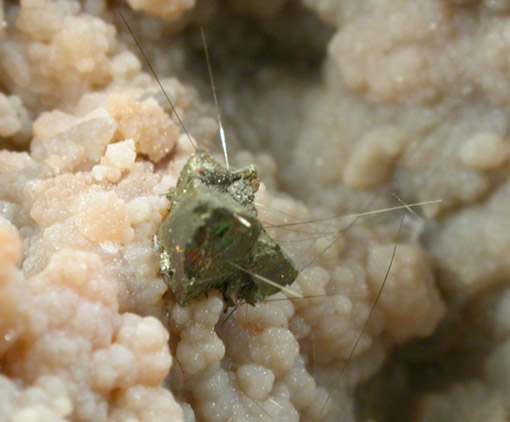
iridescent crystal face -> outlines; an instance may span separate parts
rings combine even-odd
[[[155,247],[160,253],[160,268],[163,278],[170,288],[177,302],[186,306],[190,300],[213,288],[221,290],[227,304],[232,305],[242,300],[253,304],[280,290],[277,286],[290,285],[297,278],[298,271],[291,259],[265,231],[257,217],[253,200],[260,183],[254,165],[234,171],[224,168],[210,155],[203,151],[197,151],[189,159],[181,173],[176,187],[170,190],[167,196],[171,203],[170,212],[155,237]]]

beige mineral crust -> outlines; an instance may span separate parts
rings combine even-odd
[[[191,8],[195,5],[195,0],[175,0],[171,1],[151,0],[128,0],[128,4],[135,10],[141,10],[152,16],[161,17],[170,21],[174,20],[181,16],[185,11]]]
[[[441,199],[441,203],[423,208],[423,214],[432,219],[421,228],[422,243],[430,253],[437,280],[450,299],[450,318],[462,317],[467,320],[459,346],[469,362],[478,361],[485,369],[478,371],[466,363],[453,370],[447,356],[438,357],[437,362],[451,378],[439,379],[422,401],[411,413],[415,420],[508,420],[507,391],[508,385],[507,335],[508,318],[506,293],[498,300],[484,300],[508,289],[510,233],[509,227],[510,203],[508,160],[509,154],[509,97],[508,36],[510,3],[504,0],[470,1],[422,0],[418,1],[378,1],[306,0],[304,4],[336,28],[324,64],[322,81],[309,90],[303,107],[304,123],[296,132],[297,140],[286,179],[296,194],[309,201],[338,209],[346,207],[359,210],[368,193],[382,197],[389,189],[406,202]],[[474,333],[476,321],[489,319],[483,338]],[[306,168],[310,177],[295,184],[293,174]],[[388,326],[399,311],[389,308]],[[384,292],[378,309],[385,307]],[[414,302],[403,299],[402,308]],[[398,335],[404,335],[405,329],[399,326]],[[414,314],[406,312],[405,322]],[[453,329],[447,336],[458,335]]]
[[[8,421],[46,420],[51,421],[90,420],[144,420],[181,420],[181,411],[170,392],[160,386],[172,363],[168,345],[168,333],[158,319],[129,313],[119,313],[117,288],[97,254],[76,250],[64,249],[53,255],[46,268],[34,277],[28,278],[16,267],[22,253],[20,240],[14,228],[3,217],[0,223],[1,252],[0,256],[2,272],[0,280],[2,374],[0,378],[2,401],[0,408],[0,419]],[[148,410],[157,401],[158,419],[153,419]],[[128,396],[134,396],[135,400],[125,401]]]
[[[303,4],[335,29],[324,63],[324,75],[298,85],[277,71],[261,72],[256,83],[246,78],[245,85],[277,82],[278,88],[245,101],[247,137],[261,138],[271,131],[276,155],[284,149],[286,162],[280,169],[271,155],[239,152],[230,156],[235,165],[256,162],[264,181],[256,198],[260,218],[301,270],[292,288],[307,299],[291,300],[282,292],[255,306],[241,305],[227,318],[221,293],[213,290],[184,307],[177,304],[159,274],[159,261],[152,239],[169,211],[166,194],[194,149],[154,81],[143,71],[131,38],[116,14],[122,9],[163,76],[162,83],[198,146],[215,145],[217,128],[212,107],[192,87],[169,75],[191,75],[184,44],[167,48],[165,37],[196,21],[231,27],[229,13],[275,24],[297,1],[200,2],[195,8],[192,0],[107,2],[100,0],[24,0],[2,5],[5,21],[1,36],[0,163],[0,421],[125,422],[357,421],[355,390],[377,372],[394,346],[432,334],[448,310],[435,283],[439,280],[452,297],[473,297],[508,278],[508,151],[506,106],[509,98],[505,1],[472,2],[467,6],[447,0],[391,1],[303,0]],[[416,418],[425,421],[437,414],[488,415],[495,421],[507,410],[501,398],[509,383],[506,296],[501,298],[492,324],[499,336],[497,347],[484,359],[481,379],[419,397]],[[399,240],[393,226],[348,219],[322,220],[336,210],[357,211],[375,191],[384,193],[389,185],[405,202],[442,199],[442,203],[423,209],[432,227],[408,214]],[[311,206],[277,190],[280,174],[290,189]],[[383,281],[387,280],[376,308],[372,307]],[[287,136],[293,142],[287,146],[278,136]],[[232,37],[244,30],[236,23]],[[284,224],[296,225],[291,229],[273,227]]]

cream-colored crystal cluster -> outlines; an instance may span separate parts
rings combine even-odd
[[[503,1],[378,1],[355,2],[335,1],[306,2],[322,16],[326,17],[339,28],[329,43],[324,84],[308,95],[304,109],[311,110],[298,138],[292,162],[299,168],[317,168],[306,182],[307,198],[337,208],[356,190],[379,191],[388,185],[406,202],[442,199],[442,203],[423,208],[427,216],[436,217],[437,226],[427,233],[427,242],[445,279],[445,288],[450,290],[453,283],[463,293],[480,291],[510,277],[507,255],[510,246],[508,168],[510,161],[510,144],[508,140],[510,85],[508,60],[510,19],[510,3]],[[328,149],[335,152],[321,154]]]
[[[510,413],[507,403],[510,374],[508,362],[508,289],[505,285],[510,279],[510,75],[509,58],[510,2],[503,0],[467,1],[425,0],[414,1],[382,0],[353,2],[340,0],[303,0],[305,4],[336,29],[328,45],[322,81],[309,91],[303,106],[305,122],[300,128],[287,177],[295,192],[312,203],[321,203],[338,210],[347,204],[359,208],[360,191],[383,197],[389,190],[406,202],[441,199],[442,203],[422,208],[430,221],[422,227],[421,239],[432,258],[438,283],[449,297],[451,318],[465,318],[460,334],[457,326],[438,338],[457,337],[464,364],[451,369],[451,356],[439,364],[447,375],[435,382],[440,392],[418,395],[416,408],[410,412],[417,421],[507,421]],[[301,185],[294,184],[292,174],[315,168]],[[481,332],[475,329],[481,319],[489,321]]]
[[[508,183],[507,98],[510,93],[507,39],[510,6],[504,0],[479,2],[374,0],[306,0],[254,1],[130,0],[121,4],[100,0],[25,0],[0,4],[5,24],[0,29],[0,316],[0,422],[92,422],[356,421],[354,390],[380,369],[390,349],[415,338],[431,336],[448,310],[435,283],[439,280],[452,298],[471,298],[509,278],[510,198]],[[174,184],[193,147],[152,77],[144,73],[133,42],[117,14],[121,8],[162,74],[163,86],[199,147],[213,145],[217,126],[211,106],[172,73],[194,74],[185,41],[167,48],[165,37],[197,22],[232,28],[232,43],[242,47],[246,28],[232,20],[232,14],[258,20],[263,32],[285,41],[294,37],[279,21],[303,30],[305,41],[321,19],[337,31],[329,42],[323,77],[300,82],[280,69],[263,70],[236,92],[228,71],[217,76],[228,104],[226,116],[234,109],[243,123],[233,143],[270,136],[276,157],[286,154],[285,166],[278,169],[271,155],[237,152],[231,159],[240,165],[255,161],[264,181],[258,194],[259,217],[269,229],[302,270],[292,288],[306,299],[290,300],[282,292],[255,306],[243,305],[227,314],[221,294],[213,290],[184,307],[177,305],[159,274],[159,258],[153,247],[153,237],[169,210],[165,194]],[[447,393],[432,392],[417,401],[416,420],[450,420],[449,416],[498,421],[506,415],[505,400],[510,383],[508,293],[490,299],[494,346],[483,360],[482,377],[451,385]],[[324,221],[336,209],[355,210],[377,191],[378,203],[386,203],[388,186],[405,201],[442,199],[441,203],[423,209],[432,223],[422,223],[409,213],[399,240],[393,225],[372,225],[359,219]],[[278,176],[307,204],[275,191]],[[245,44],[248,52],[260,45],[256,34]],[[372,307],[383,281],[387,280],[373,314]],[[260,94],[245,99],[250,89]]]

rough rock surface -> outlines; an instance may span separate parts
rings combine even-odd
[[[414,406],[401,411],[415,420],[507,420],[510,378],[508,293],[510,238],[509,145],[508,130],[510,3],[504,0],[466,1],[440,0],[289,0],[273,1],[157,0],[114,3],[101,0],[24,0],[1,5],[0,76],[0,389],[0,420],[13,421],[280,421],[357,420],[364,414],[381,421],[388,414],[391,379],[381,372],[382,391],[373,407],[356,399],[356,391],[378,371],[395,348],[385,367],[396,364],[411,382],[428,366],[445,369],[436,382],[408,389]],[[154,80],[143,70],[134,42],[116,13],[121,9],[142,43],[186,127],[201,147],[217,149],[215,113],[210,101],[206,66],[196,53],[201,38],[196,26],[205,24],[234,164],[257,163],[264,183],[257,197],[260,218],[302,269],[292,288],[306,299],[290,300],[282,292],[255,306],[242,305],[229,317],[220,293],[212,291],[184,307],[177,305],[160,276],[152,238],[169,210],[165,194],[174,183],[193,147]],[[398,205],[392,193],[405,203],[442,199],[407,216],[397,239],[397,214],[382,220],[355,218],[329,220],[323,217]],[[460,359],[449,369],[451,354],[426,352],[441,349],[449,341],[478,361],[475,369],[467,371],[470,359]],[[398,351],[426,336],[428,346],[402,360]],[[462,321],[461,335],[448,325],[455,315]],[[475,346],[471,337],[484,332]]]

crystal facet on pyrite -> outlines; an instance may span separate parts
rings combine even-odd
[[[275,285],[284,286],[291,284],[299,273],[291,259],[267,233],[258,219],[254,201],[255,194],[260,184],[255,166],[251,165],[235,171],[225,168],[206,152],[199,150],[190,156],[181,173],[175,188],[170,189],[167,196],[170,202],[170,212],[155,237],[155,247],[160,253],[160,271],[178,303],[184,306],[192,299],[213,288],[220,289],[229,307],[241,300],[254,304],[279,291]]]

